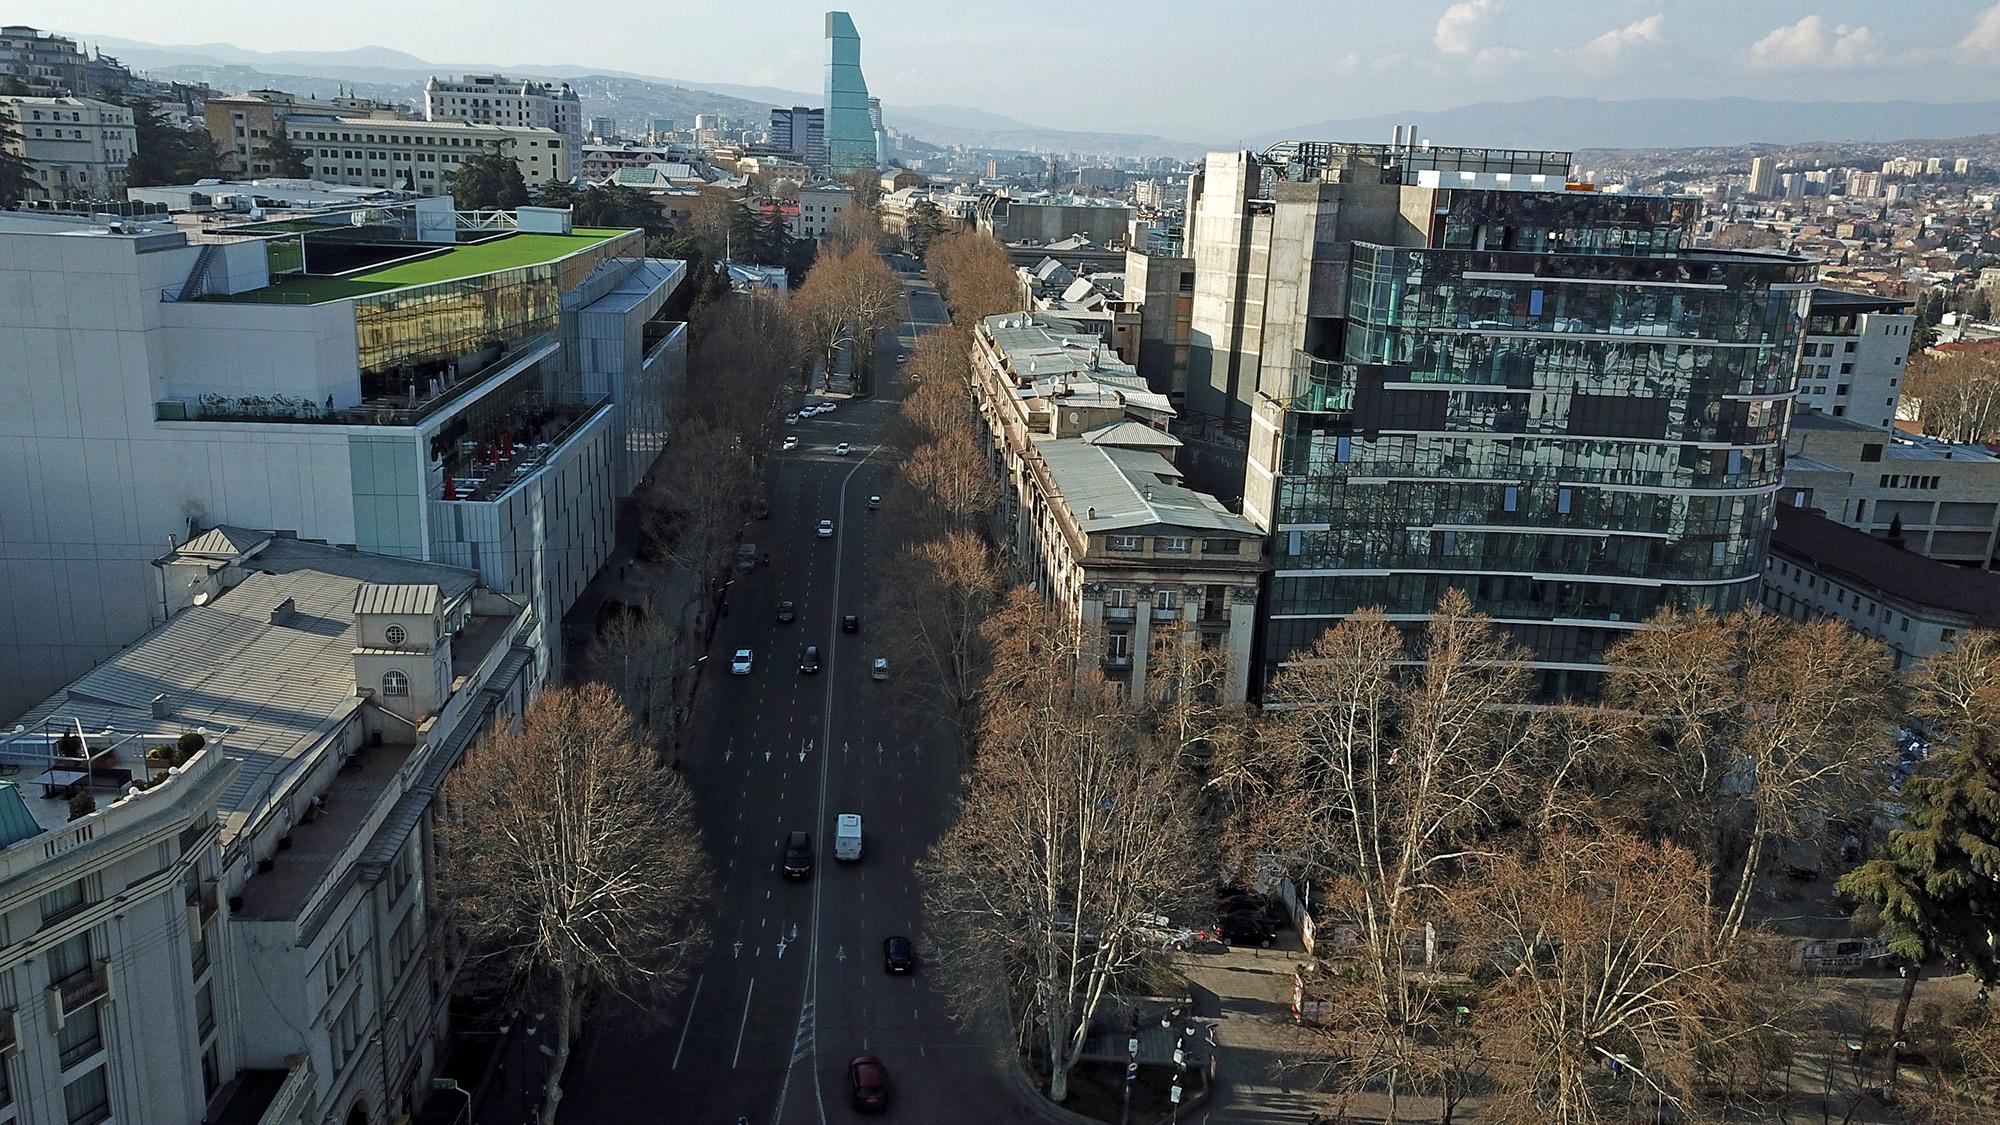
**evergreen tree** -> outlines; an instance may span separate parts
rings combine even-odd
[[[20,135],[11,116],[0,114],[0,209],[12,207],[25,197],[29,184],[28,164],[14,147],[20,140]]]
[[[792,238],[785,222],[782,210],[774,208],[763,225],[758,247],[759,253],[758,264],[773,266],[784,265],[788,259]]]
[[[733,209],[730,218],[728,254],[732,261],[758,264],[760,259],[759,247],[763,240],[761,219],[746,201]]]
[[[932,241],[945,232],[947,226],[941,209],[929,199],[920,199],[912,206],[905,224],[904,237],[912,253],[920,258],[926,254]]]
[[[1844,895],[1876,908],[1893,951],[1911,963],[1892,1027],[1892,1040],[1902,1040],[1914,985],[1923,963],[1933,955],[1989,985],[2000,979],[2000,964],[1991,936],[2000,929],[2000,754],[1989,731],[1981,728],[1956,747],[1937,752],[1946,759],[1935,771],[1912,778],[1904,789],[1910,827],[1894,830],[1875,856],[1839,880],[1837,887]]]
[[[126,168],[126,185],[147,186],[191,183],[202,178],[219,177],[222,171],[219,151],[207,129],[182,129],[165,120],[159,105],[140,95],[133,95],[115,103],[133,112],[135,131],[134,150]]]
[[[312,170],[305,158],[293,145],[281,123],[259,151],[259,158],[269,162],[274,176],[299,179],[311,178]]]
[[[497,151],[483,153],[466,159],[450,177],[449,186],[456,206],[461,210],[478,210],[489,209],[512,210],[529,202],[529,194],[518,165],[513,159]]]

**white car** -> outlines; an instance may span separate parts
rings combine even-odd
[[[844,457],[848,455],[850,451],[850,444],[842,442],[838,444],[835,449],[835,455]]]
[[[817,537],[822,538],[830,538],[834,536],[834,523],[829,519],[823,519],[819,521],[817,528]]]
[[[742,648],[735,651],[731,666],[732,674],[741,675],[751,674],[754,660],[753,651],[748,648]]]
[[[900,364],[906,361],[906,353],[898,353],[895,361]]]
[[[800,419],[800,414],[796,413],[791,413],[786,416],[785,421],[786,425],[796,425]]]
[[[819,404],[819,412],[823,413],[832,412],[836,409],[836,404],[830,401]]]
[[[799,444],[799,438],[795,435],[789,435],[784,438],[782,445],[782,449],[788,451],[798,448]]]

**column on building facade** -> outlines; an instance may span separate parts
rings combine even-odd
[[[1080,619],[1079,629],[1083,641],[1080,659],[1086,661],[1100,659],[1105,652],[1105,618],[1104,614],[1105,584],[1101,582],[1086,581],[1082,583],[1079,609]]]
[[[1131,698],[1143,700],[1150,653],[1150,637],[1156,587],[1150,584],[1139,586],[1134,616],[1135,621],[1131,645],[1132,669],[1130,683]]]
[[[1258,596],[1255,584],[1230,587],[1226,612],[1228,621],[1227,644],[1229,660],[1227,687],[1229,700],[1247,700],[1252,640]]]

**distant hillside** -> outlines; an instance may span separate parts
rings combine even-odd
[[[1610,100],[1550,97],[1518,102],[1488,102],[1424,113],[1414,112],[1327,120],[1265,133],[1241,143],[1257,149],[1288,138],[1388,142],[1396,124],[1417,123],[1418,136],[1442,145],[1563,149],[1670,148],[1756,144],[1782,145],[1816,141],[1884,141],[1902,138],[1959,136],[1990,131],[2000,118],[2000,102],[1957,103],[1889,102],[1794,102],[1742,98]]]

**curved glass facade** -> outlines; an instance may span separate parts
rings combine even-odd
[[[1533,651],[1549,695],[1591,692],[1603,648],[1662,607],[1732,609],[1753,598],[1771,520],[1814,266],[1798,258],[1677,251],[1691,226],[1691,200],[1566,197],[1458,192],[1443,216],[1443,241],[1469,246],[1500,237],[1521,249],[1413,249],[1354,243],[1345,320],[1321,357],[1300,354],[1283,416],[1275,501],[1275,565],[1263,655],[1268,675],[1340,616],[1371,605],[1418,622],[1448,588],[1462,588]],[[1601,219],[1579,226],[1575,207]]]

